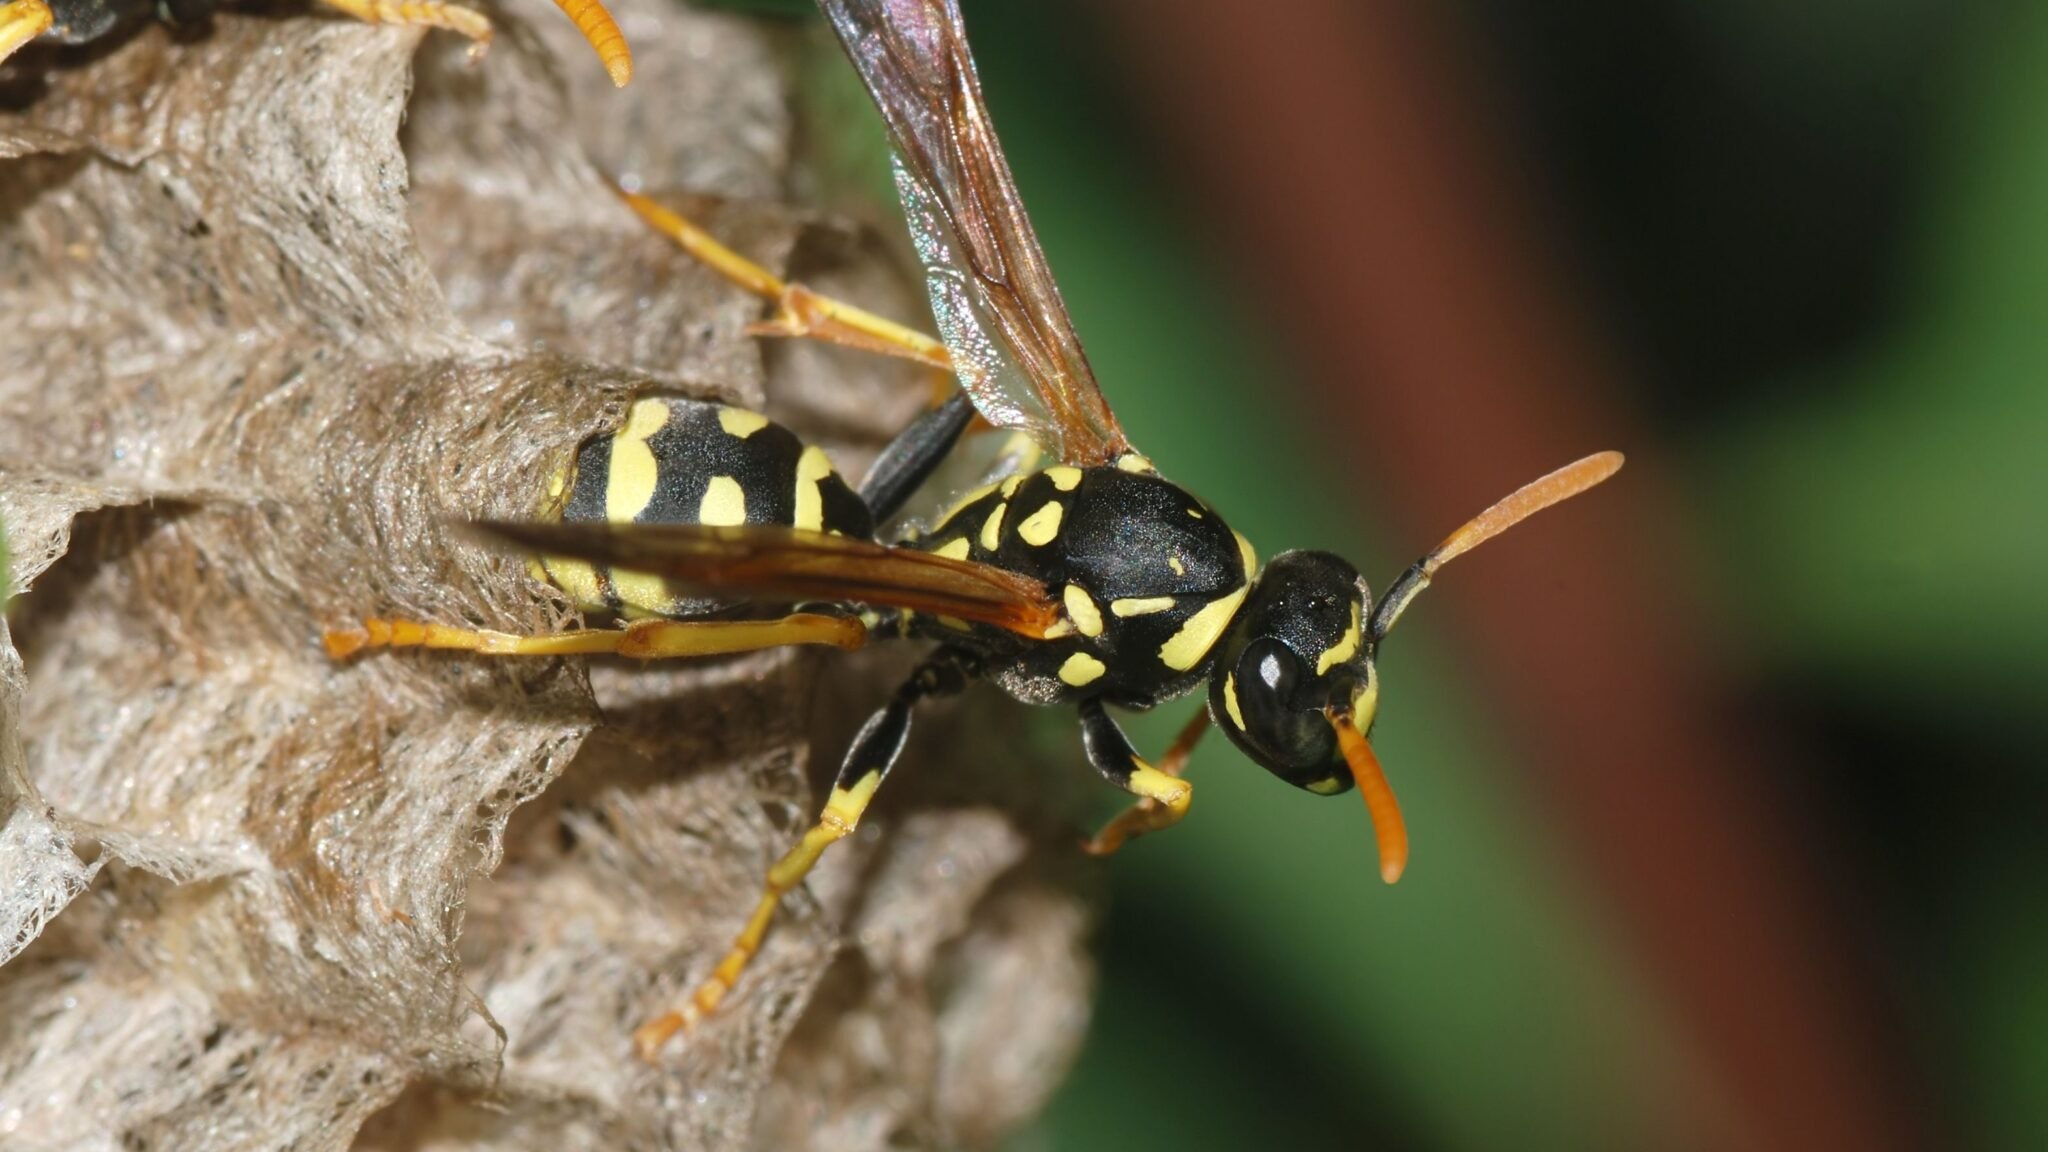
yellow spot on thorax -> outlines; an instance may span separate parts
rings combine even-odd
[[[1170,668],[1179,671],[1186,671],[1194,667],[1208,653],[1229,623],[1248,593],[1249,583],[1211,602],[1198,611],[1170,638],[1162,645],[1159,654],[1161,661]]]
[[[1349,626],[1340,641],[1322,653],[1318,660],[1316,671],[1318,676],[1325,674],[1332,666],[1351,659],[1357,652],[1361,639],[1360,605],[1355,599],[1351,602]]]
[[[1071,492],[1078,486],[1082,478],[1081,470],[1072,466],[1062,465],[1046,469],[1044,474],[1057,490],[1064,492]]]
[[[698,510],[698,522],[711,526],[738,526],[746,523],[746,499],[744,490],[736,478],[728,476],[715,476],[710,479]]]
[[[1121,618],[1149,615],[1168,610],[1174,606],[1176,599],[1173,595],[1142,598],[1123,598],[1112,601],[1111,612]]]
[[[1173,555],[1168,558],[1168,565],[1176,575],[1185,576],[1186,572],[1184,563],[1178,555]]]
[[[739,439],[746,439],[771,423],[765,415],[745,409],[722,406],[719,410],[719,422],[722,428],[727,434]]]
[[[1092,638],[1100,636],[1103,630],[1103,622],[1099,609],[1086,590],[1077,584],[1069,584],[1064,587],[1062,595],[1066,610],[1081,635]]]
[[[833,474],[833,466],[823,450],[813,445],[805,446],[796,468],[793,522],[795,528],[808,531],[820,531],[823,526],[823,501],[820,482]]]
[[[1148,458],[1136,453],[1126,453],[1117,460],[1116,465],[1119,470],[1135,473],[1156,473],[1156,468]]]
[[[956,560],[966,560],[970,553],[970,544],[966,537],[958,537],[933,550],[934,554],[946,558]]]
[[[1080,687],[1089,684],[1101,677],[1106,671],[1106,666],[1097,658],[1085,652],[1075,652],[1064,662],[1058,672],[1059,679],[1071,686]]]
[[[979,539],[984,550],[993,552],[998,548],[1000,541],[1000,534],[1007,507],[1007,503],[997,503],[982,525]]]
[[[1042,546],[1049,543],[1057,536],[1063,516],[1063,506],[1056,501],[1050,501],[1020,523],[1017,530],[1019,536],[1031,545]]]
[[[1012,475],[1003,482],[1000,490],[1005,499],[1013,497],[1016,491],[1026,477],[1019,475]]]

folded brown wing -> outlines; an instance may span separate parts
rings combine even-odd
[[[897,184],[929,282],[934,312],[964,388],[990,423],[1027,432],[1062,462],[1084,466],[1111,463],[1131,449],[1092,373],[1011,177],[986,109],[956,0],[821,0],[821,4],[888,125],[898,152]]]
[[[681,586],[734,599],[775,603],[823,600],[902,608],[988,624],[1030,638],[1042,638],[1059,617],[1059,607],[1039,582],[1001,569],[862,540],[766,525],[724,526],[482,521],[472,525],[481,535],[542,555],[576,558],[663,577]]]

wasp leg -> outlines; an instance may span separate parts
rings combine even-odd
[[[877,527],[892,519],[912,494],[948,456],[977,414],[965,392],[956,390],[943,404],[922,414],[894,438],[877,457],[860,484],[859,495],[868,506]]]
[[[47,31],[54,22],[53,12],[44,0],[12,0],[0,4],[0,61],[4,61],[22,46]]]
[[[1178,778],[1188,757],[1207,728],[1207,714],[1204,710],[1183,730],[1157,768],[1143,760],[1097,698],[1080,704],[1084,744],[1090,762],[1112,783],[1140,797],[1140,801],[1111,821],[1097,836],[1083,844],[1083,850],[1094,856],[1106,856],[1118,851],[1127,840],[1175,824],[1183,818],[1192,802],[1192,785]]]
[[[666,1013],[637,1029],[632,1040],[641,1059],[652,1061],[674,1033],[691,1027],[715,1010],[735,985],[758,950],[783,896],[801,882],[828,847],[853,832],[873,795],[904,749],[915,704],[924,697],[954,695],[965,686],[969,674],[956,654],[942,650],[920,666],[882,709],[872,715],[857,735],[837,775],[832,792],[817,823],[770,868],[756,908],[722,960],[679,1009]]]
[[[472,59],[480,57],[487,51],[492,38],[492,26],[486,17],[473,9],[441,0],[322,0],[327,4],[366,23],[441,28],[461,34],[472,41],[470,55]]]
[[[647,197],[621,189],[620,195],[647,223],[732,284],[777,306],[776,315],[749,330],[755,334],[809,339],[910,360],[945,371],[950,383],[951,359],[944,345],[931,337],[847,303],[812,292],[801,284],[789,283],[722,244],[697,225]]]
[[[850,650],[864,644],[867,630],[858,618],[797,612],[781,619],[761,621],[680,621],[661,619],[636,621],[622,629],[589,629],[537,635],[524,635],[465,629],[401,619],[365,618],[360,629],[324,631],[322,642],[331,659],[345,659],[366,648],[413,647],[462,650],[501,655],[615,654],[642,660],[730,654],[798,644],[827,644]]]

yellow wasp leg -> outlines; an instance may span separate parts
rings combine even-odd
[[[640,1057],[651,1062],[674,1033],[689,1028],[715,1010],[737,983],[761,945],[783,896],[800,884],[827,848],[853,832],[875,793],[900,754],[908,735],[913,708],[922,697],[951,695],[963,690],[968,678],[955,654],[941,650],[919,667],[884,707],[873,714],[857,735],[836,778],[833,790],[817,823],[770,868],[756,908],[722,960],[679,1009],[668,1012],[637,1029],[632,1040]]]
[[[950,381],[951,361],[945,346],[931,337],[857,307],[813,292],[800,284],[788,283],[722,244],[697,225],[647,197],[621,190],[620,195],[647,223],[736,287],[777,305],[774,317],[749,329],[753,334],[812,339],[870,352],[898,357],[946,371]]]
[[[828,847],[852,832],[881,778],[879,772],[869,774],[852,788],[836,787],[819,821],[771,867],[754,911],[722,960],[679,1010],[669,1011],[637,1029],[633,1036],[634,1047],[642,1059],[652,1061],[669,1038],[713,1012],[733,988],[759,948],[783,896],[802,881]]]
[[[1173,825],[1183,817],[1191,803],[1193,786],[1180,779],[1190,755],[1210,726],[1208,712],[1199,709],[1155,767],[1147,764],[1124,744],[1122,750],[1131,766],[1121,781],[1099,762],[1104,774],[1141,799],[1109,822],[1097,835],[1082,846],[1089,855],[1108,856],[1120,849],[1129,839]],[[1090,759],[1094,759],[1096,738],[1090,733]],[[1116,739],[1121,740],[1122,734],[1115,731]],[[1084,713],[1084,724],[1090,722]]]
[[[799,612],[775,621],[708,621],[640,620],[622,629],[589,629],[537,635],[523,635],[467,629],[400,619],[366,618],[359,629],[325,631],[321,639],[329,656],[340,661],[368,648],[411,647],[460,650],[499,655],[613,654],[640,659],[660,659],[727,654],[800,644],[825,644],[847,649],[859,648],[866,640],[866,627],[856,618]]]
[[[0,61],[4,61],[23,45],[46,32],[54,22],[53,12],[43,0],[12,0],[0,5]]]

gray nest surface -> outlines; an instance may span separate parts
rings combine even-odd
[[[707,973],[750,908],[764,869],[813,815],[814,788],[910,653],[766,654],[660,669],[408,652],[329,663],[317,633],[371,612],[519,631],[562,626],[569,611],[524,565],[451,534],[450,518],[532,516],[551,469],[649,389],[765,406],[856,473],[929,392],[914,371],[826,348],[760,345],[742,332],[761,310],[648,232],[608,193],[597,164],[667,194],[764,263],[905,316],[915,298],[869,238],[778,206],[794,165],[790,105],[773,40],[747,21],[634,0],[612,6],[636,45],[638,80],[616,94],[552,7],[503,13],[495,49],[474,67],[451,39],[321,17],[219,17],[206,37],[182,41],[155,27],[89,58],[44,59],[0,116],[0,510],[13,547],[13,602],[0,629],[0,1146],[9,1149],[868,1148],[991,1144],[1038,1110],[1072,1057],[1088,1012],[1088,872],[1074,864],[1071,792],[1017,754],[1016,712],[984,693],[932,710],[871,818],[791,900],[738,994],[653,1068],[632,1058],[627,1034]]]

